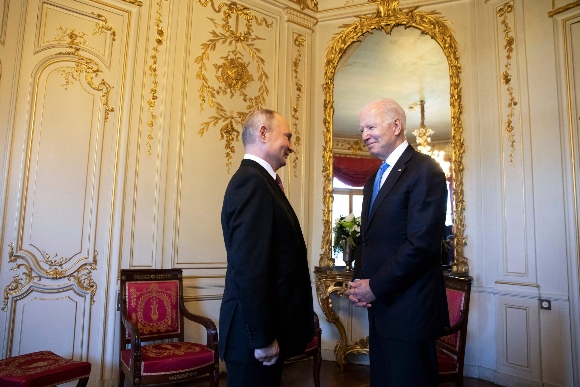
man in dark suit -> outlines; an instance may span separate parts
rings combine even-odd
[[[361,221],[361,234],[357,243],[358,247],[354,279],[346,293],[355,305],[368,308],[371,386],[416,387],[437,385],[437,359],[435,341],[449,323],[444,280],[439,258],[441,237],[444,231],[447,193],[444,173],[434,158],[415,151],[408,143],[405,136],[406,116],[400,105],[391,99],[383,99],[365,106],[360,112],[360,130],[371,155],[384,161],[377,173],[370,178],[364,188]]]
[[[221,217],[222,227],[228,262],[219,322],[220,337],[219,344],[220,357],[226,362],[228,386],[266,387],[279,385],[284,360],[304,352],[306,345],[314,336],[312,293],[306,247],[299,222],[283,190],[282,183],[275,171],[286,164],[288,155],[294,151],[291,140],[292,134],[286,120],[274,111],[263,109],[250,113],[243,126],[242,139],[246,152],[240,167],[229,182],[224,198]]]

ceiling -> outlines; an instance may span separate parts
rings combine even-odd
[[[432,136],[432,142],[444,141],[449,143],[451,136],[451,123],[449,70],[446,57],[436,41],[414,28],[396,27],[390,35],[378,30],[364,36],[361,43],[353,43],[347,50],[339,62],[334,81],[334,104],[333,137],[360,137],[359,126],[359,112],[363,106],[378,99],[387,97],[395,100],[405,109],[407,120],[407,138],[411,144],[415,144],[415,138],[411,133],[420,126],[420,116],[419,100],[425,100],[425,125],[436,132]]]

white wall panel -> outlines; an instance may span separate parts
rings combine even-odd
[[[496,370],[502,373],[515,376],[519,378],[533,380],[540,380],[540,367],[539,336],[540,330],[538,316],[538,303],[533,291],[529,293],[515,293],[511,291],[509,296],[505,290],[503,295],[496,296],[496,321],[498,353]]]

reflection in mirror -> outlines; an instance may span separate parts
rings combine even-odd
[[[386,97],[395,99],[405,110],[407,118],[406,137],[416,150],[432,155],[448,171],[448,183],[452,182],[450,171],[451,127],[451,116],[449,100],[449,74],[446,56],[434,40],[414,28],[394,28],[390,35],[375,31],[364,36],[360,43],[351,45],[338,63],[334,84],[333,149],[333,200],[332,215],[334,219],[351,213],[360,217],[362,201],[362,185],[374,173],[380,162],[371,158],[361,138],[359,128],[359,109],[374,100]],[[452,219],[451,200],[449,200],[447,225],[448,229],[442,240],[451,234]],[[342,254],[334,252],[335,266],[344,266]],[[447,246],[442,243],[442,262],[448,263]],[[429,110],[429,128],[425,124],[425,105]],[[363,171],[359,167],[365,161],[369,167]]]
[[[463,163],[464,144],[462,138],[460,72],[456,42],[445,22],[432,12],[400,11],[397,0],[379,0],[376,15],[362,18],[346,28],[331,41],[325,63],[325,147],[323,155],[324,196],[322,253],[319,265],[325,267],[342,264],[340,257],[331,255],[332,217],[360,212],[360,207],[355,204],[365,182],[376,170],[380,161],[370,157],[360,137],[358,118],[360,107],[381,98],[393,98],[405,108],[407,117],[406,137],[411,145],[425,153],[444,152],[441,163],[450,162],[448,234],[454,234],[454,259],[452,271],[459,274],[468,272],[467,259],[463,256],[464,236]],[[442,250],[449,246],[442,241]]]

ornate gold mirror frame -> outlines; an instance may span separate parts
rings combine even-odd
[[[397,26],[416,28],[436,41],[442,49],[448,61],[450,78],[450,97],[452,140],[452,161],[454,189],[453,193],[455,250],[455,260],[452,266],[452,273],[467,274],[469,269],[467,259],[464,255],[464,247],[466,243],[464,210],[465,206],[463,184],[463,168],[464,141],[462,137],[463,129],[461,119],[462,106],[460,80],[461,67],[459,61],[457,43],[446,21],[440,18],[438,12],[415,12],[417,7],[407,10],[399,10],[399,0],[379,0],[376,13],[372,16],[365,16],[345,29],[332,40],[328,49],[324,66],[325,80],[323,87],[325,99],[323,166],[323,223],[322,252],[319,262],[319,267],[330,267],[335,266],[331,251],[332,241],[332,204],[333,200],[332,173],[332,136],[334,108],[333,103],[334,78],[338,63],[348,47],[353,43],[359,41],[362,36],[373,30],[381,30],[388,34]]]

